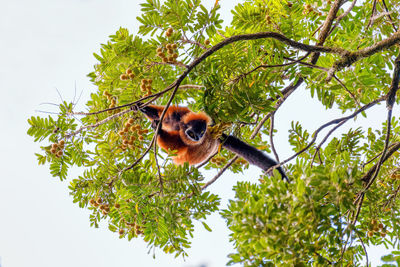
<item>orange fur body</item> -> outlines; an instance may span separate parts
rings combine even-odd
[[[180,165],[187,162],[192,165],[201,163],[206,160],[209,156],[217,151],[219,143],[219,141],[211,137],[208,131],[208,127],[202,138],[198,141],[194,141],[188,138],[185,132],[185,127],[192,121],[202,121],[208,126],[212,122],[210,117],[203,112],[196,113],[191,111],[187,107],[171,106],[168,109],[162,122],[162,126],[157,137],[157,145],[167,151],[175,151],[176,155],[172,157],[175,164]],[[145,115],[152,121],[160,117],[164,109],[164,106],[148,105],[149,109],[155,110],[158,114],[151,114],[154,116]]]

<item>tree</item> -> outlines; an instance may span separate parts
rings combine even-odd
[[[295,154],[279,163],[285,167],[292,182],[286,184],[277,173],[271,177],[264,175],[257,183],[241,182],[233,188],[237,194],[226,210],[220,211],[232,233],[231,239],[236,249],[229,262],[255,266],[320,265],[332,264],[357,265],[366,253],[365,246],[383,244],[399,250],[399,212],[400,170],[399,166],[400,132],[399,120],[392,115],[393,106],[398,103],[397,94],[400,76],[399,31],[396,22],[399,18],[400,2],[385,0],[359,3],[339,0],[310,2],[304,1],[250,0],[236,6],[232,25],[222,30],[218,12],[218,0],[209,11],[197,0],[168,0],[161,4],[156,0],[147,0],[142,6],[143,16],[136,18],[141,24],[139,32],[134,36],[121,27],[95,56],[99,62],[89,76],[98,89],[86,103],[89,112],[74,111],[74,103],[60,102],[57,116],[30,117],[28,134],[45,144],[37,156],[39,164],[50,163],[50,173],[64,181],[71,166],[81,167],[84,173],[71,181],[70,191],[75,203],[92,211],[91,224],[97,228],[99,220],[107,220],[111,231],[129,239],[141,237],[152,247],[162,248],[165,252],[185,256],[193,230],[193,220],[201,221],[207,230],[206,216],[219,210],[219,196],[205,190],[229,168],[232,172],[244,172],[247,164],[223,149],[201,166],[174,166],[167,154],[158,150],[155,141],[158,131],[150,131],[150,124],[137,109],[150,103],[187,105],[193,110],[204,110],[214,119],[216,132],[229,131],[263,150],[271,150],[279,161],[273,141],[275,113],[296,90],[304,90],[317,99],[328,109],[336,106],[346,114],[322,125],[314,131],[305,128],[298,122],[293,122],[288,137]],[[366,110],[386,102],[387,120],[379,130],[356,128],[340,136],[334,136],[335,131],[347,122],[360,116],[367,116]],[[220,169],[215,177],[206,180],[200,171],[203,166],[207,169]],[[385,260],[399,262],[400,252],[394,251]]]

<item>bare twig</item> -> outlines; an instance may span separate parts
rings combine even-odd
[[[360,113],[370,108],[380,102],[386,99],[385,95],[365,105],[351,114],[351,115],[336,119],[330,121],[330,122],[326,123],[320,127],[313,133],[313,137],[309,144],[304,148],[287,159],[281,162],[276,166],[272,166],[276,168],[280,166],[295,158],[296,157],[310,148],[312,144],[314,144],[320,131],[329,126],[334,124],[338,124],[342,122],[343,121],[347,121],[352,118],[356,116]]]
[[[346,86],[336,75],[333,75],[333,78],[341,85],[354,101],[358,107],[361,107],[359,102],[355,96]]]
[[[372,25],[374,21],[373,20],[374,15],[375,17],[376,11],[376,6],[377,0],[374,0],[373,3],[371,14],[366,28],[368,30],[369,27],[372,26]]]
[[[344,124],[346,121],[347,120],[343,120],[330,130],[317,147],[314,154],[310,165],[313,166],[313,163],[317,154],[318,154],[322,146],[327,140],[331,134]]]
[[[388,13],[387,15],[389,19],[394,30],[397,32],[398,30],[391,16],[387,6],[385,2],[385,0],[382,0],[382,3],[384,7],[386,12]]]
[[[202,190],[206,189],[207,187],[213,183],[229,168],[239,157],[236,155],[226,164],[223,167],[213,178],[201,187]]]
[[[313,252],[319,257],[325,260],[325,262],[326,260],[328,264],[331,265],[333,264],[332,261],[323,256],[319,253],[315,251]]]
[[[394,192],[385,203],[383,206],[383,208],[385,208],[392,202],[396,199],[398,194],[399,194],[400,188],[400,183]]]
[[[150,62],[147,66],[146,64],[146,69],[149,69],[153,67],[153,66],[160,65],[172,65],[184,68],[185,68],[189,67],[187,65],[183,63],[178,61],[174,62],[168,62],[152,61],[154,62]]]
[[[228,84],[235,83],[236,83],[243,78],[259,69],[272,68],[288,66],[293,65],[303,60],[309,56],[310,55],[310,51],[300,58],[296,60],[290,58],[284,57],[282,58],[287,59],[292,61],[288,63],[270,65],[264,64],[260,65],[245,73],[240,74],[239,76],[235,78],[228,82]]]
[[[82,115],[87,116],[96,115],[109,111],[116,110],[128,107],[131,107],[143,102],[143,101],[148,99],[152,99],[152,101],[162,95],[169,91],[174,87],[174,83],[173,83],[170,85],[165,89],[157,93],[155,93],[151,95],[143,97],[140,99],[127,104],[122,105],[111,108],[104,109],[96,112],[89,112],[91,113],[83,112],[70,112],[66,114],[68,115]]]
[[[204,45],[196,41],[191,40],[187,38],[181,38],[182,43],[186,43],[193,44],[198,46],[204,50],[208,48]]]
[[[270,118],[270,133],[269,131],[270,138],[270,142],[271,148],[273,152],[273,153],[275,156],[277,162],[279,162],[279,157],[276,151],[273,140],[274,121],[274,113],[273,113]]]
[[[366,172],[361,178],[362,181],[366,184],[368,184],[371,179],[376,171],[377,166],[378,168],[378,163],[377,163]],[[394,153],[400,149],[400,142],[396,142],[391,145],[387,151],[385,156],[383,158],[383,162],[384,162],[390,158]]]
[[[157,142],[154,142],[153,148],[155,161],[156,163],[157,171],[159,179],[160,188],[160,192],[162,196],[163,194],[163,181],[161,173],[160,168],[158,161],[157,154]]]
[[[369,263],[368,254],[364,243],[360,235],[358,235],[360,234],[356,232],[357,235],[359,239],[365,254],[366,258],[366,267],[369,267]]]
[[[130,112],[134,111],[134,109],[128,109],[115,114],[110,116],[94,124],[85,126],[82,127],[77,130],[70,133],[65,134],[65,138],[69,138],[78,134],[82,131],[88,129],[95,128],[101,125],[106,123],[111,120],[117,117],[119,117]]]
[[[385,141],[385,145],[382,154],[378,163],[375,168],[374,175],[372,176],[363,177],[362,180],[366,182],[366,185],[363,191],[367,191],[376,178],[382,163],[387,159],[386,154],[390,152],[390,150],[388,151],[390,137],[391,125],[392,112],[395,101],[396,94],[399,88],[400,72],[400,53],[395,60],[395,68],[393,72],[393,77],[392,81],[391,86],[387,95],[386,104],[388,110],[387,119],[387,131]]]

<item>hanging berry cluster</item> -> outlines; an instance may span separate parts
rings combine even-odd
[[[173,28],[168,28],[165,33],[166,36],[169,37],[171,36],[173,32]]]
[[[50,149],[50,153],[54,155],[58,158],[62,157],[63,153],[63,149],[64,149],[65,142],[64,140],[60,140],[58,143],[54,143],[52,144]]]
[[[222,156],[216,155],[218,156],[213,157],[210,161],[212,163],[217,164],[215,165],[220,166],[226,163],[226,158]]]
[[[109,213],[110,209],[110,208],[109,204],[103,203],[103,200],[100,198],[95,199],[90,199],[88,203],[94,207],[99,207],[99,208],[103,215],[107,215]]]
[[[385,229],[383,224],[381,223],[378,224],[378,221],[374,219],[372,219],[370,225],[368,233],[367,232],[368,237],[372,237],[375,233],[381,235],[379,236],[384,237],[386,236],[387,230]]]
[[[317,15],[322,16],[322,12],[318,12],[320,11],[314,9],[311,4],[305,4],[304,6],[303,13],[302,11],[303,15],[311,14],[309,13],[315,14],[319,14]]]
[[[106,89],[103,93],[103,96],[107,98],[107,99],[110,103],[108,107],[109,108],[114,108],[116,105],[116,99],[113,97],[111,95]],[[113,110],[109,110],[108,113],[110,114],[114,112]],[[117,110],[116,112],[118,112]]]
[[[152,79],[142,79],[141,82],[140,86],[140,90],[145,93],[144,96],[145,97],[150,96],[152,93]]]
[[[134,121],[134,119],[133,118],[129,118],[125,123],[123,129],[118,132],[118,135],[121,137],[122,141],[121,149],[126,150],[127,148],[132,149],[135,147],[133,145],[136,140],[142,141],[145,139],[144,138],[143,134],[147,134],[148,133],[148,129],[141,129],[141,127],[139,124],[133,125]]]
[[[120,75],[120,80],[124,81],[125,80],[131,79],[131,80],[135,78],[135,75],[131,69],[127,69],[126,72]]]
[[[169,43],[164,46],[166,47],[161,48],[157,48],[156,53],[157,51],[157,56],[161,58],[163,63],[176,63],[177,61],[178,54],[176,50],[177,48],[177,44],[171,43]],[[166,56],[165,52],[166,50],[167,54]]]

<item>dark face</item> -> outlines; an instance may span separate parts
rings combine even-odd
[[[206,132],[207,124],[204,120],[193,120],[186,124],[186,128],[185,133],[188,138],[196,142],[201,140],[205,133]]]

